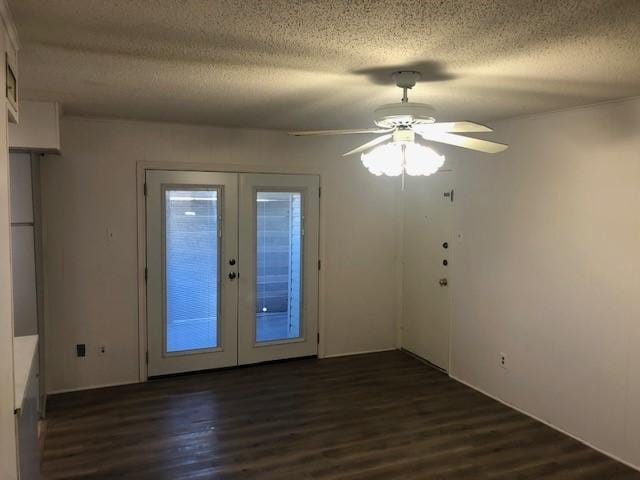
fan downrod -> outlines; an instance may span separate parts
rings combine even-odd
[[[398,87],[402,89],[403,91],[402,103],[408,103],[408,98],[407,93],[408,89],[412,89],[421,76],[420,72],[416,71],[398,71],[393,73],[392,72],[392,77]]]
[[[401,102],[392,104],[383,105],[375,110],[374,115],[374,123],[381,128],[407,128],[412,125],[425,124],[430,124],[435,122],[434,114],[436,110],[430,105],[412,102],[409,102],[407,92],[414,87],[421,76],[420,72],[411,70],[400,70],[392,73],[392,77],[398,87],[403,90],[403,96]]]

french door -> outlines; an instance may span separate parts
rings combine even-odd
[[[319,178],[311,175],[246,174],[149,170],[146,174],[147,256],[147,325],[148,375],[152,376],[222,367],[317,354],[317,326]]]

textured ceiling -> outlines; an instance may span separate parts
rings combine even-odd
[[[9,0],[21,40],[20,78],[22,99],[60,100],[67,113],[249,127],[284,129],[332,128],[369,126],[372,111],[378,104],[399,101],[400,91],[389,84],[391,70],[414,65],[431,81],[421,83],[411,92],[410,99],[435,105],[440,120],[465,119],[486,121],[624,97],[640,95],[640,0],[415,0],[411,1],[189,0]]]

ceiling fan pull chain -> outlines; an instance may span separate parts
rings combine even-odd
[[[402,160],[402,164],[401,185],[401,191],[405,191],[405,185],[406,163],[406,145],[402,144],[401,148]]]

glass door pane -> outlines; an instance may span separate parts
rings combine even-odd
[[[256,231],[256,310],[255,314],[256,328],[256,341],[261,342],[297,338],[301,336],[300,314],[301,310],[301,266],[302,238],[302,215],[301,206],[302,196],[300,192],[257,191],[256,198],[257,226]]]
[[[146,365],[148,376],[155,376],[237,365],[238,271],[238,174],[191,171],[147,170],[145,174],[146,197],[146,286],[147,338]]]
[[[218,190],[172,189],[166,188],[165,193],[165,266],[166,284],[165,351],[169,353],[216,348],[218,344],[219,253],[218,242]]]

